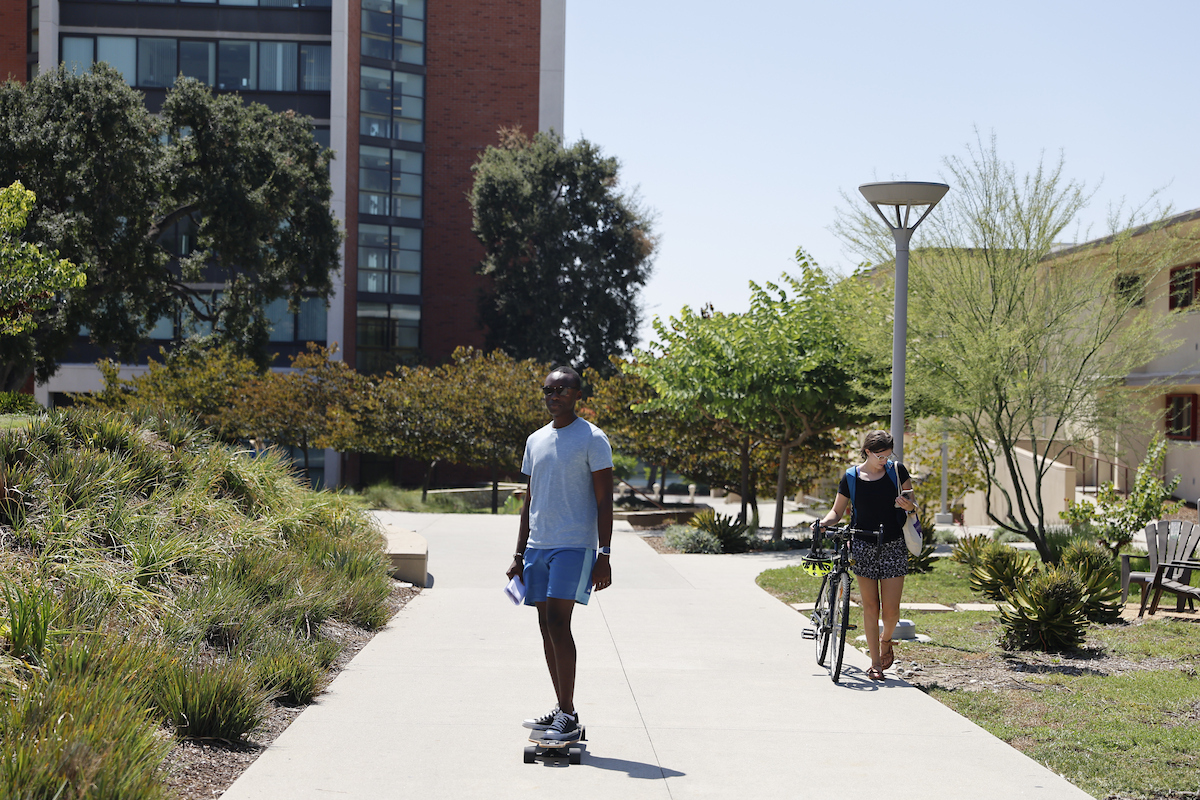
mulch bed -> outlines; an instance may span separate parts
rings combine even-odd
[[[223,794],[233,783],[290,724],[306,707],[272,702],[262,725],[254,731],[248,741],[236,743],[184,740],[178,741],[162,766],[164,781],[176,796],[190,800],[210,800]],[[342,644],[342,652],[329,671],[327,682],[331,681],[376,634],[342,622],[327,621],[320,626],[322,635]],[[393,616],[421,590],[408,584],[394,582],[388,604]]]

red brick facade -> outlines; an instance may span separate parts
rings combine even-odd
[[[27,30],[28,0],[0,0],[0,82],[12,79],[24,82],[27,75]]]
[[[530,135],[538,129],[541,15],[539,0],[441,0],[428,4],[424,216],[421,349],[427,361],[442,361],[459,345],[483,346],[483,332],[477,323],[477,296],[485,280],[474,272],[482,257],[482,248],[471,232],[471,210],[466,197],[473,183],[470,168],[486,145],[498,142],[497,129],[518,125]]]

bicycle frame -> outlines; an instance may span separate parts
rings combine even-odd
[[[850,626],[848,621],[851,584],[849,567],[852,562],[850,551],[850,541],[855,535],[866,532],[847,527],[823,529],[823,535],[834,542],[836,549],[833,567],[823,579],[812,615],[812,625],[815,632],[816,658],[818,665],[828,667],[831,679],[835,683],[839,682],[843,659],[846,634]],[[822,529],[815,529],[812,548],[813,552],[820,551]]]

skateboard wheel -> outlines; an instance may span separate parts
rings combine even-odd
[[[568,758],[569,756],[569,763],[573,765],[577,765],[581,763],[582,750],[579,748],[569,748]]]
[[[536,751],[536,747],[532,746],[526,746],[524,749],[524,753],[523,757],[524,763],[528,764],[535,763]]]

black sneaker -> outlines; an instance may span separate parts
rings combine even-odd
[[[556,715],[550,727],[544,731],[543,739],[553,741],[578,741],[581,737],[578,716],[559,711]]]
[[[546,714],[538,718],[525,719],[522,723],[523,727],[533,730],[542,731],[548,730],[552,725],[559,712],[559,706],[556,704],[554,708]]]

